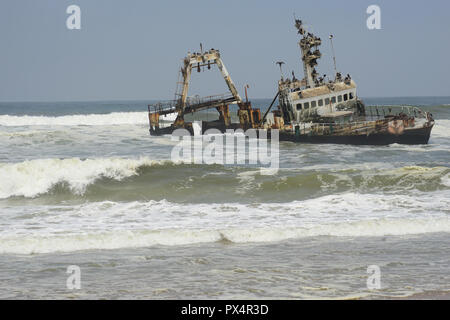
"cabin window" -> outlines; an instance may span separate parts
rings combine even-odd
[[[327,98],[325,100],[325,105],[329,105],[330,104],[330,100],[331,99]]]
[[[305,110],[306,109],[309,108],[309,102],[305,102],[303,105]]]
[[[316,101],[311,101],[311,108],[317,107],[316,106]]]
[[[323,99],[319,99],[321,100],[318,100],[318,105],[319,107],[323,106]]]
[[[342,95],[339,95],[338,98],[338,102],[342,102]]]
[[[349,99],[353,99],[354,97],[353,93],[351,91],[349,94]]]
[[[343,99],[344,97],[344,101],[347,101],[348,99],[348,94],[344,94]]]
[[[332,97],[331,99],[331,103],[336,103],[336,97]]]
[[[297,111],[301,110],[302,108],[302,104],[300,103],[299,102],[296,106]]]

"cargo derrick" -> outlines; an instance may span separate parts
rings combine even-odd
[[[185,122],[185,115],[190,114],[204,110],[215,108],[219,114],[219,120],[206,122],[202,123],[202,132],[210,128],[216,128],[223,132],[227,129],[233,129],[240,128],[245,129],[257,127],[261,121],[260,113],[259,109],[253,109],[249,100],[243,101],[238,92],[221,58],[219,50],[212,49],[206,52],[194,53],[190,53],[183,59],[183,63],[179,76],[182,80],[177,82],[177,86],[174,101],[149,105],[149,110],[150,132],[157,134],[167,134],[178,128],[186,128],[193,134],[192,123]],[[228,94],[199,98],[189,102],[188,95],[189,87],[192,73],[195,69],[199,72],[206,67],[209,71],[213,65],[216,65],[221,73],[229,90]],[[176,113],[176,118],[170,127],[160,128],[159,121],[161,116]],[[232,124],[229,109],[230,104],[237,104],[239,108],[238,112],[239,124]]]

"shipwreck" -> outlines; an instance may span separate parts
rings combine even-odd
[[[295,26],[300,37],[299,44],[304,75],[303,79],[297,79],[292,71],[292,78],[284,78],[282,70],[283,61],[278,62],[282,76],[278,81],[276,95],[262,116],[261,110],[253,107],[246,94],[245,102],[240,96],[223,62],[219,50],[213,49],[188,54],[184,59],[180,71],[174,100],[148,105],[150,131],[150,135],[161,135],[170,134],[177,129],[182,128],[193,134],[202,134],[212,128],[225,132],[230,129],[254,129],[265,130],[269,139],[273,130],[278,130],[280,141],[288,141],[304,143],[327,143],[369,145],[385,145],[394,143],[405,144],[427,144],[435,121],[431,114],[413,106],[366,106],[357,94],[357,85],[350,75],[343,76],[336,68],[336,62],[333,52],[334,66],[334,74],[331,80],[325,75],[320,76],[317,71],[318,61],[322,55],[319,48],[323,42],[320,38],[307,31],[301,20],[295,19]],[[196,70],[200,72],[203,68],[211,69],[214,65],[219,68],[230,93],[202,98],[197,97],[193,98],[187,97],[192,72]],[[186,120],[186,116],[210,109],[214,109],[219,113],[216,120],[195,122]],[[237,113],[233,120],[230,114],[230,105],[236,105]],[[174,116],[172,122],[163,121],[170,115]],[[329,36],[332,45],[333,36]],[[278,106],[273,108],[276,101]]]

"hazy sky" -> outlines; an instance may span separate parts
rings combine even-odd
[[[338,1],[303,0],[289,1],[235,0],[182,1],[103,0],[0,0],[0,101],[36,101],[172,99],[181,62],[188,50],[199,51],[199,42],[206,48],[220,49],[225,64],[242,96],[244,84],[250,84],[249,95],[255,98],[271,98],[276,91],[279,69],[274,63],[279,60],[286,61],[285,74],[290,75],[293,69],[298,78],[303,76],[293,17],[294,12],[324,40],[321,49],[323,55],[318,68],[319,73],[332,74],[332,60],[328,34],[333,33],[338,70],[345,74],[349,72],[357,83],[360,96],[405,96],[450,95],[450,0],[409,1],[352,0]],[[193,74],[190,94],[210,95],[227,92],[226,86],[215,66],[212,70]],[[81,7],[81,30],[67,30],[66,25],[66,8],[73,3]],[[381,7],[381,30],[368,30],[366,26],[367,7],[374,3]]]

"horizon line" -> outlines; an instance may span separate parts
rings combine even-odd
[[[149,101],[147,102],[156,101],[169,101],[173,99],[92,99],[90,100],[8,100],[0,101],[0,103],[64,103],[71,102],[69,103],[80,102],[136,102],[140,102]],[[423,96],[371,96],[359,97],[362,99],[385,98],[450,98],[450,95],[446,96],[447,95],[425,95]],[[262,98],[256,97],[252,100],[268,100],[273,99],[273,97],[269,98]],[[250,101],[253,99],[249,99]]]

